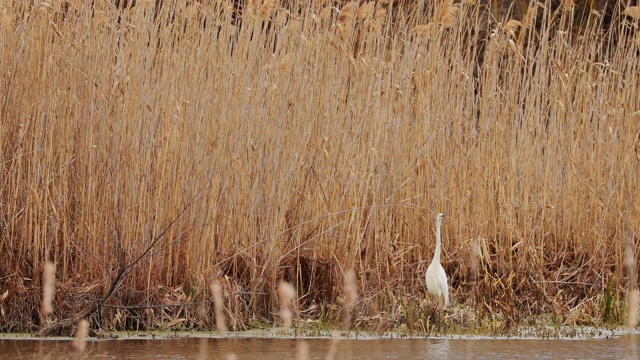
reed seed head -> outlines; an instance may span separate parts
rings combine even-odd
[[[623,14],[633,18],[636,19],[640,19],[640,6],[632,6],[628,7],[622,12]]]
[[[432,27],[430,23],[426,25],[418,25],[411,29],[409,33],[411,35],[424,36],[430,33]]]
[[[387,10],[385,9],[378,9],[374,17],[374,21],[373,28],[374,32],[378,33],[381,31],[385,24],[387,20]]]
[[[371,1],[366,3],[359,7],[356,18],[359,20],[365,20],[371,17],[374,11],[375,5],[375,1]]]
[[[444,28],[448,28],[452,27],[456,19],[459,9],[459,4],[453,4],[453,0],[445,0],[441,5],[438,11],[437,17]]]
[[[566,12],[573,11],[573,10],[575,7],[575,0],[563,0],[561,6],[562,11]]]
[[[340,26],[344,26],[351,22],[353,19],[356,12],[357,12],[358,6],[357,2],[352,1],[345,5],[341,10],[338,15],[338,23]]]
[[[272,10],[273,9],[275,4],[275,0],[265,0],[259,11],[259,16],[261,20],[265,20],[270,17]]]
[[[522,24],[519,20],[511,19],[504,24],[504,30],[512,36],[516,34],[514,33],[519,29]]]

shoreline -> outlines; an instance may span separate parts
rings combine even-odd
[[[552,336],[535,335],[532,328],[518,329],[519,335],[457,334],[425,335],[410,335],[399,332],[387,332],[383,334],[376,334],[369,332],[352,330],[348,331],[336,330],[322,331],[319,336],[316,331],[302,331],[290,330],[286,334],[284,329],[280,328],[250,330],[237,332],[199,331],[141,331],[137,332],[129,331],[110,332],[102,337],[88,337],[86,341],[119,341],[152,340],[199,339],[271,339],[294,340],[298,339],[309,340],[359,340],[363,341],[378,340],[413,340],[417,339],[440,340],[600,340],[621,338],[627,335],[640,335],[640,330],[636,329],[629,331],[622,327],[615,328],[583,327],[579,328],[566,326],[559,329]],[[37,341],[73,341],[74,337],[64,336],[39,336],[28,333],[0,333],[0,340]]]

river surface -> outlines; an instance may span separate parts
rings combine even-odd
[[[290,359],[466,359],[638,359],[639,353],[637,347],[640,342],[640,335],[636,334],[607,338],[571,340],[555,340],[473,338],[469,339],[447,338],[432,339],[428,338],[343,339],[317,338],[308,339],[245,337],[192,337],[169,339],[136,339],[131,337],[115,340],[88,340],[84,354],[75,352],[70,339],[14,339],[0,336],[0,359],[65,359],[69,358],[108,359],[269,359],[283,360]]]

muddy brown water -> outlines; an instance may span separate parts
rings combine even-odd
[[[71,340],[37,340],[0,338],[0,359],[56,359],[79,358],[102,359],[147,359],[274,359],[278,360],[295,359],[301,346],[307,348],[308,359],[325,359],[332,354],[334,359],[545,359],[638,359],[637,345],[640,341],[640,334],[608,338],[572,340],[497,339],[484,338],[480,339],[427,339],[423,338],[401,339],[332,340],[328,338],[301,339],[265,338],[207,338],[146,339],[104,340],[89,340],[85,352],[81,354],[74,352]]]

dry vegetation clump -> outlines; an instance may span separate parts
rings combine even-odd
[[[242,5],[221,1],[137,2],[135,7],[116,7],[111,1],[0,2],[0,309],[3,318],[0,331],[69,332],[85,317],[92,329],[214,329],[222,317],[230,331],[278,323],[278,284],[285,280],[296,289],[293,325],[338,323],[348,317],[350,326],[382,331],[401,329],[419,333],[483,330],[502,333],[543,320],[558,325],[617,325],[625,321],[627,290],[636,290],[640,213],[640,115],[639,22],[636,9],[617,6],[606,14],[596,11],[576,28],[576,11],[551,1],[525,3],[521,16],[497,14],[491,6],[475,1],[394,2],[254,1]],[[439,212],[447,213],[442,260],[450,281],[452,310],[437,314],[426,300],[424,273],[434,250],[433,218]],[[44,266],[49,261],[56,263],[52,313],[41,307]],[[351,268],[356,280],[349,283],[347,298],[342,280]],[[210,288],[215,282],[222,297],[215,300]]]

